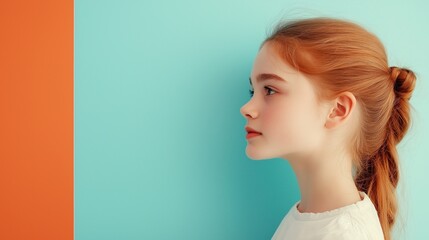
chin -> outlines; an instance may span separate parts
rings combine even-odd
[[[247,155],[249,159],[258,161],[259,160],[266,160],[267,158],[258,157],[260,158],[256,157],[255,157]]]
[[[255,150],[257,149],[252,149],[248,147],[246,149],[246,153],[247,157],[251,159],[252,160],[265,160],[273,158],[276,158],[260,151]]]

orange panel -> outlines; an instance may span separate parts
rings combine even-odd
[[[11,1],[2,0],[0,4],[0,170],[0,238],[9,240],[18,239],[69,240],[73,239],[73,123],[73,22],[74,8],[72,0],[56,1],[15,0]]]

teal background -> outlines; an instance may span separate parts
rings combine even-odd
[[[413,106],[413,125],[405,139],[398,145],[402,172],[398,193],[402,228],[395,229],[394,239],[429,239],[426,218],[429,214],[429,193],[427,189],[429,118],[428,96],[429,92],[427,59],[429,42],[427,5],[422,1],[261,1],[246,1],[228,0],[206,1],[189,0],[183,1],[135,1],[129,0],[113,1],[75,0],[75,158],[75,239],[270,239],[283,217],[300,196],[295,176],[287,161],[280,159],[257,161],[247,158],[245,151],[246,143],[244,128],[246,122],[238,109],[249,100],[248,79],[257,49],[269,29],[281,18],[324,16],[346,18],[362,25],[377,35],[385,45],[391,65],[410,67],[418,76],[416,89],[411,102]]]

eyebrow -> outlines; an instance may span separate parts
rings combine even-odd
[[[287,82],[286,80],[275,74],[267,73],[260,73],[256,78],[257,82],[260,82],[271,79],[274,80],[283,82]],[[252,84],[251,77],[249,77],[249,84],[253,86]]]

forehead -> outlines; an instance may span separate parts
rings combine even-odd
[[[284,79],[287,83],[298,77],[299,73],[298,71],[288,64],[281,58],[276,50],[269,43],[265,43],[258,53],[255,59],[252,70],[250,78],[251,78],[251,83],[255,84],[257,80],[265,80],[266,78],[270,78],[269,74],[277,76],[281,79]],[[272,76],[271,76],[271,78],[277,78]]]

